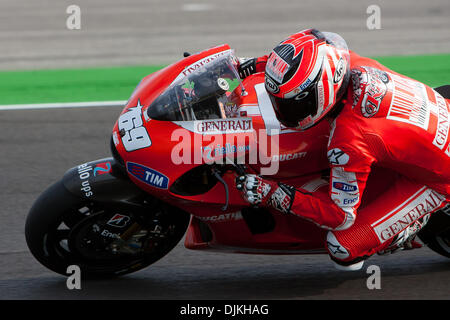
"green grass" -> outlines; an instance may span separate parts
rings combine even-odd
[[[101,101],[120,100],[127,100],[138,82],[145,76],[162,68],[164,66],[133,66],[129,67],[96,68],[25,71],[0,71],[0,105],[7,104],[18,104],[64,102]],[[380,62],[393,70],[423,82],[433,87],[450,83],[450,54],[427,56],[404,56],[374,57]]]
[[[77,69],[46,70],[28,71],[0,71],[0,104],[17,104],[40,103],[63,102],[106,101],[123,100],[127,100],[136,86],[143,77],[156,71],[164,66],[133,66],[131,67],[97,68]]]
[[[437,87],[437,86],[450,84],[450,54],[441,54],[439,55],[406,56],[400,56],[382,57],[374,58],[378,61],[389,68],[401,74],[403,74],[420,81],[432,87]]]

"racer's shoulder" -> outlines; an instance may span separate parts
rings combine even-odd
[[[356,66],[351,69],[351,93],[349,100],[352,106],[352,110],[354,114],[366,118],[379,117],[385,115],[379,112],[383,104],[386,105],[390,95],[388,94],[391,90],[391,84],[392,80],[389,73],[381,69],[369,66]]]
[[[363,130],[360,126],[364,127],[363,123],[361,118],[353,112],[352,107],[348,102],[343,107],[342,111],[338,115],[338,116],[331,121],[331,128],[328,143],[328,151],[338,148],[340,150],[347,150],[357,148],[361,143],[360,141],[364,140],[363,135]]]
[[[331,129],[327,147],[327,156],[331,167],[344,166],[349,169],[358,169],[360,164],[369,160],[372,161],[373,157],[371,148],[366,137],[367,132],[363,123],[358,123],[358,119],[346,116],[344,114],[340,114],[331,124]]]

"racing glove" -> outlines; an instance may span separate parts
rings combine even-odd
[[[256,71],[256,58],[251,58],[249,59],[244,61],[240,63],[238,69],[239,75],[241,79],[244,79],[252,74],[254,74]]]
[[[263,57],[255,58],[239,58],[240,63],[238,69],[239,75],[241,79],[244,79],[252,74],[259,72],[263,72],[265,68],[267,60],[267,56],[261,56]]]
[[[253,174],[239,176],[236,180],[236,185],[237,189],[241,190],[244,199],[253,205],[270,206],[284,213],[289,213],[294,199],[295,192],[294,188],[285,184],[270,181]]]

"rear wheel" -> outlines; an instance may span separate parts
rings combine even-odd
[[[427,244],[428,247],[437,253],[444,256],[448,258],[450,258],[450,230],[448,230],[448,231],[442,234],[433,237]]]
[[[449,208],[435,212],[431,216],[429,222],[425,226],[418,234],[419,238],[432,250],[439,254],[444,256],[450,259],[450,217],[448,213]]]
[[[59,181],[47,189],[36,201],[29,213],[26,223],[25,232],[27,244],[34,257],[48,268],[58,273],[66,275],[68,265],[76,265],[80,267],[82,276],[90,278],[118,276],[136,271],[146,267],[160,259],[173,249],[183,236],[187,228],[190,217],[187,213],[153,198],[141,199],[139,205],[133,204],[117,204],[93,202],[76,197],[67,191],[62,182]]]

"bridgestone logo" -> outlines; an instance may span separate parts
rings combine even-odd
[[[381,243],[383,243],[399,233],[415,221],[438,208],[442,204],[445,199],[445,197],[430,189],[424,187],[414,196],[381,219],[371,225],[378,237]]]

